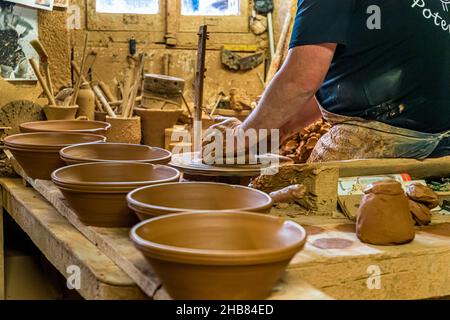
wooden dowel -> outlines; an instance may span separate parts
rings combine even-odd
[[[80,77],[84,75],[86,61],[87,57],[87,52],[86,54],[88,42],[88,34],[86,34],[85,39],[83,51],[82,62],[80,68],[80,75],[77,80],[76,84],[74,88],[74,93],[71,102],[72,105],[75,105],[77,100],[81,84],[82,84],[82,77]]]
[[[33,58],[30,58],[29,61],[30,65],[31,65],[36,76],[40,84],[43,89],[45,94],[47,97],[49,101],[49,105],[55,106],[57,105],[54,97],[51,93],[45,81],[40,72],[39,67],[36,62]]]
[[[109,101],[109,102],[116,101],[116,99],[113,95],[110,89],[103,81],[99,81],[99,86],[102,90],[106,97]]]
[[[93,85],[93,90],[94,92],[101,102],[105,110],[108,114],[110,116],[113,118],[117,118],[116,114],[115,114],[105,97],[101,91],[101,90],[97,85]]]

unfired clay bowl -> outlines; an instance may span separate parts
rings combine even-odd
[[[132,191],[127,197],[129,208],[134,210],[141,220],[147,219],[162,215],[192,211],[245,211],[263,213],[268,213],[272,206],[272,200],[270,196],[258,190],[241,186],[236,186],[218,183],[198,182],[186,182],[184,183],[177,183],[163,184],[145,187]]]
[[[152,266],[162,282],[164,287],[172,298],[179,300],[232,300],[236,299],[253,300],[265,299],[269,296],[273,287],[283,274],[286,267],[290,261],[303,247],[306,240],[306,232],[301,226],[293,222],[266,215],[243,212],[192,212],[163,216],[142,222],[132,229],[131,238],[137,248],[141,251]]]
[[[138,221],[136,217],[127,205],[126,194],[137,188],[148,185],[179,181],[181,172],[168,166],[128,162],[98,162],[73,165],[59,169],[52,173],[52,180],[62,193],[82,222],[87,225],[102,227],[130,227]]]
[[[28,133],[24,134],[13,135],[5,138],[5,145],[12,153],[27,175],[34,179],[38,179],[49,180],[52,172],[66,164],[60,158],[59,152],[63,148],[74,144],[89,143],[97,143],[105,141],[105,137],[98,135],[82,133]]]
[[[82,120],[54,120],[52,121],[41,121],[24,123],[20,125],[20,129],[22,133],[39,132],[66,132],[87,133],[91,133],[104,135],[111,126],[111,125],[105,122]]]
[[[170,162],[172,154],[168,151],[158,148],[153,148],[148,146],[117,143],[100,143],[100,144],[72,146],[62,149],[60,153],[62,159],[68,164],[72,164],[92,162],[129,161],[156,164],[167,164]]]

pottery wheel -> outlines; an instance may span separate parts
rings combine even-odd
[[[245,164],[241,165],[237,164],[233,165],[208,165],[202,162],[201,159],[196,158],[194,153],[185,153],[181,154],[176,154],[172,156],[171,166],[178,169],[185,174],[204,176],[223,176],[246,177],[253,177],[261,175],[263,171],[268,169],[271,165],[257,164]],[[289,158],[277,155],[269,155],[273,158],[277,158],[279,162],[279,166],[293,164],[293,161]]]

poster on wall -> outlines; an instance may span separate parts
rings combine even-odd
[[[159,11],[159,0],[96,0],[96,11],[100,13],[116,13],[139,14],[157,14]]]
[[[24,5],[25,6],[41,9],[46,10],[52,11],[53,9],[54,0],[8,0],[8,2],[11,2]]]
[[[36,77],[28,61],[29,58],[34,58],[38,63],[40,58],[30,44],[30,41],[38,38],[37,10],[2,0],[0,2],[0,76],[5,79],[11,81],[19,81],[36,80]]]

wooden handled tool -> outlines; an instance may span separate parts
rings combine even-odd
[[[100,100],[105,110],[108,114],[110,116],[113,118],[117,118],[116,114],[114,112],[106,99],[98,85],[92,85],[93,90],[98,99]]]
[[[33,69],[40,84],[43,89],[45,94],[47,97],[49,101],[49,105],[55,106],[57,105],[54,97],[51,93],[42,75],[39,70],[39,67],[36,62],[32,57],[31,59],[30,57],[29,62]]]
[[[51,78],[50,69],[49,57],[44,47],[40,41],[36,39],[30,41],[30,44],[35,50],[38,54],[40,58],[40,62],[43,67],[45,71],[45,75],[48,88],[53,97],[54,96],[55,96],[54,92],[53,85]]]
[[[81,84],[82,84],[82,76],[84,75],[85,67],[87,57],[86,50],[87,52],[88,38],[88,34],[86,34],[85,39],[83,51],[82,61],[80,69],[80,75],[77,80],[76,84],[74,88],[74,94],[71,101],[71,104],[74,105],[76,104],[76,100],[77,100]]]

